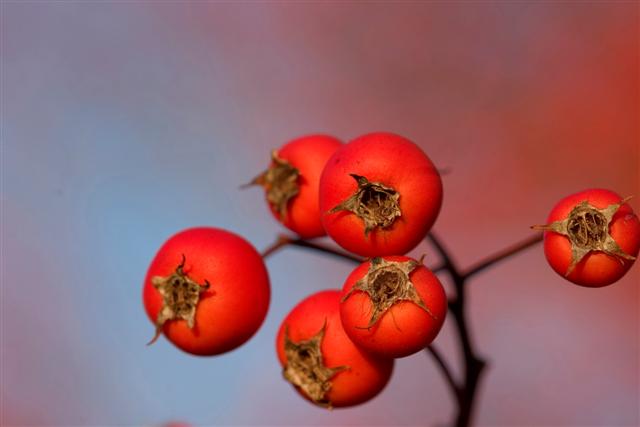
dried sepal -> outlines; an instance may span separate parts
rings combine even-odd
[[[337,373],[350,368],[346,366],[331,368],[324,365],[323,356],[321,350],[321,346],[326,330],[326,320],[325,323],[319,332],[309,339],[294,342],[290,339],[288,326],[285,327],[284,348],[287,362],[283,370],[283,375],[285,379],[295,386],[300,388],[315,404],[331,408],[331,402],[327,399],[327,395],[331,388],[331,378]]]
[[[201,285],[189,278],[183,270],[186,260],[185,256],[182,254],[182,260],[173,273],[167,277],[155,276],[151,278],[152,285],[156,288],[163,298],[163,304],[156,319],[156,329],[154,337],[147,345],[153,344],[158,338],[166,321],[173,320],[185,320],[189,328],[195,327],[195,318],[196,310],[201,294],[210,289],[210,284],[206,279],[204,285]]]
[[[289,201],[299,193],[299,187],[298,178],[300,175],[300,171],[289,163],[288,161],[279,157],[277,151],[273,150],[271,154],[272,162],[271,166],[255,178],[245,186],[260,185],[265,189],[267,200],[277,212],[281,220],[285,222],[287,215],[287,209]]]
[[[377,227],[384,229],[390,227],[396,219],[402,215],[399,205],[400,194],[395,189],[376,182],[371,182],[365,177],[354,174],[349,174],[357,181],[357,190],[348,198],[330,210],[329,213],[336,213],[342,211],[350,211],[363,220],[365,228],[364,233],[366,236]]]
[[[415,303],[433,318],[437,319],[421,298],[409,276],[413,270],[422,264],[422,258],[420,261],[410,260],[404,262],[388,261],[380,257],[372,258],[367,274],[356,283],[342,299],[342,303],[349,298],[353,292],[360,291],[367,293],[371,301],[372,311],[368,325],[361,329],[369,329],[396,303],[402,301],[409,301]]]
[[[571,243],[572,257],[564,277],[569,276],[579,262],[590,252],[599,251],[616,258],[622,263],[623,259],[635,261],[635,257],[624,252],[610,234],[609,227],[613,218],[621,206],[625,204],[631,197],[627,197],[617,203],[612,204],[602,209],[595,208],[585,200],[576,205],[565,219],[545,225],[535,225],[530,228],[536,230],[552,232],[566,236]]]

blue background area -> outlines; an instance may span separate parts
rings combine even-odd
[[[196,358],[180,352],[163,339],[148,349],[153,329],[141,306],[142,283],[148,264],[163,241],[178,230],[197,225],[223,227],[242,235],[262,250],[281,232],[257,189],[241,191],[237,188],[266,166],[270,150],[302,134],[328,132],[346,140],[374,130],[396,131],[417,141],[440,167],[445,169],[445,205],[436,227],[464,266],[527,235],[529,225],[542,222],[553,203],[562,196],[592,186],[612,188],[624,195],[638,193],[638,12],[636,3],[599,4],[461,3],[406,4],[304,3],[2,2],[2,421],[7,425],[157,425],[176,419],[195,425],[419,425],[448,421],[454,408],[437,369],[422,353],[399,361],[389,387],[374,401],[353,409],[328,412],[308,405],[282,380],[274,349],[275,333],[283,317],[300,300],[316,290],[340,287],[352,264],[288,248],[267,261],[272,281],[272,304],[263,328],[243,348],[215,358]],[[477,421],[484,425],[630,425],[638,423],[638,266],[616,286],[594,291],[570,286],[549,270],[538,247],[489,272],[472,285],[470,314],[478,346],[492,363],[478,403]],[[451,319],[436,342],[456,363]],[[424,245],[414,251],[436,262],[432,250]]]

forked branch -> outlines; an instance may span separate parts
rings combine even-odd
[[[441,257],[442,262],[430,269],[435,273],[445,271],[449,274],[457,294],[449,302],[449,309],[455,320],[459,344],[462,350],[464,369],[464,379],[458,384],[448,364],[439,351],[432,345],[428,346],[425,350],[434,360],[442,372],[449,388],[457,404],[457,412],[454,425],[458,427],[466,427],[471,424],[473,408],[481,375],[486,365],[485,360],[478,356],[472,342],[465,311],[465,297],[466,281],[478,273],[542,241],[542,234],[537,234],[493,254],[473,264],[465,270],[459,269],[446,247],[434,233],[430,233],[427,237]],[[307,240],[280,235],[277,240],[261,254],[265,259],[286,246],[291,245],[316,251],[336,257],[359,263],[365,259]]]

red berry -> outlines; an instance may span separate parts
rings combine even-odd
[[[343,146],[334,153],[327,163],[320,179],[320,206],[323,224],[329,236],[345,249],[363,256],[376,256],[404,254],[415,247],[425,236],[436,220],[442,201],[442,185],[439,173],[426,155],[417,145],[405,138],[394,134],[378,132],[362,136]]]
[[[310,238],[322,236],[326,234],[321,223],[320,216],[318,191],[320,176],[327,160],[343,143],[334,137],[323,135],[310,135],[293,140],[283,145],[280,149],[272,151],[272,162],[269,168],[250,183],[263,186],[270,209],[275,218],[288,228],[304,238]]]
[[[443,324],[447,311],[447,298],[443,288],[436,276],[418,261],[402,256],[379,257],[360,264],[347,278],[341,295],[340,314],[345,331],[355,344],[370,352],[383,357],[404,357],[422,350],[433,341]]]
[[[352,406],[366,401],[374,397],[385,387],[392,373],[393,359],[380,359],[366,353],[354,345],[345,333],[342,327],[339,314],[339,304],[340,292],[336,290],[327,290],[312,295],[301,302],[286,317],[279,330],[276,343],[278,357],[282,366],[285,378],[292,383],[305,398],[320,406],[337,407]]]
[[[247,341],[257,330],[265,318],[269,304],[270,294],[268,274],[260,254],[244,239],[226,230],[202,227],[184,230],[171,237],[160,249],[151,263],[145,279],[143,294],[144,304],[147,314],[158,329],[152,343],[162,331],[174,345],[187,352],[198,355],[213,355],[230,351]]]
[[[549,263],[556,272],[575,284],[587,287],[602,287],[616,282],[629,270],[640,250],[640,222],[630,206],[617,194],[611,191],[602,189],[589,189],[566,197],[559,201],[552,210],[547,220],[548,224],[543,226],[533,226],[534,229],[544,230],[544,252]]]

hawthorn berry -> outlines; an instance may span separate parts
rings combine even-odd
[[[229,351],[244,343],[258,330],[266,315],[269,304],[270,291],[268,274],[260,254],[246,240],[231,232],[215,228],[200,227],[188,229],[177,233],[164,243],[152,261],[145,279],[143,291],[143,300],[146,312],[156,328],[155,335],[150,344],[162,333],[175,345],[186,352],[198,355],[215,355]]]
[[[447,297],[441,284],[435,275],[419,261],[403,256],[375,257],[361,264],[347,278],[341,294],[340,312],[342,324],[346,333],[356,345],[370,352],[383,357],[404,357],[422,350],[433,341],[443,325],[447,311]]]
[[[544,231],[544,251],[547,261],[556,272],[575,284],[587,287],[600,287],[609,285],[620,279],[629,269],[635,260],[640,249],[640,221],[627,202],[629,198],[624,199],[614,192],[603,189],[590,189],[567,196],[559,201],[550,212],[546,225],[538,225],[531,228]]]
[[[291,141],[271,153],[272,161],[268,169],[253,179],[249,185],[260,185],[264,188],[267,201],[270,209],[275,218],[286,227],[304,238],[311,238],[326,235],[320,217],[318,189],[320,176],[327,160],[342,145],[341,141],[333,137],[325,135],[309,135]]]
[[[320,179],[320,207],[324,227],[330,237],[347,250],[366,257],[404,254],[415,247],[425,236],[436,220],[442,201],[442,185],[439,173],[425,153],[416,144],[405,138],[391,133],[377,132],[362,136],[342,146],[328,160]]]
[[[283,369],[284,378],[297,388],[301,395],[316,405],[328,407],[341,407],[357,405],[371,399],[383,389],[390,378],[394,363],[393,359],[383,359],[369,354],[356,346],[348,337],[342,327],[339,314],[340,290],[327,290],[313,294],[298,304],[287,316],[280,327],[276,342],[277,354]]]

